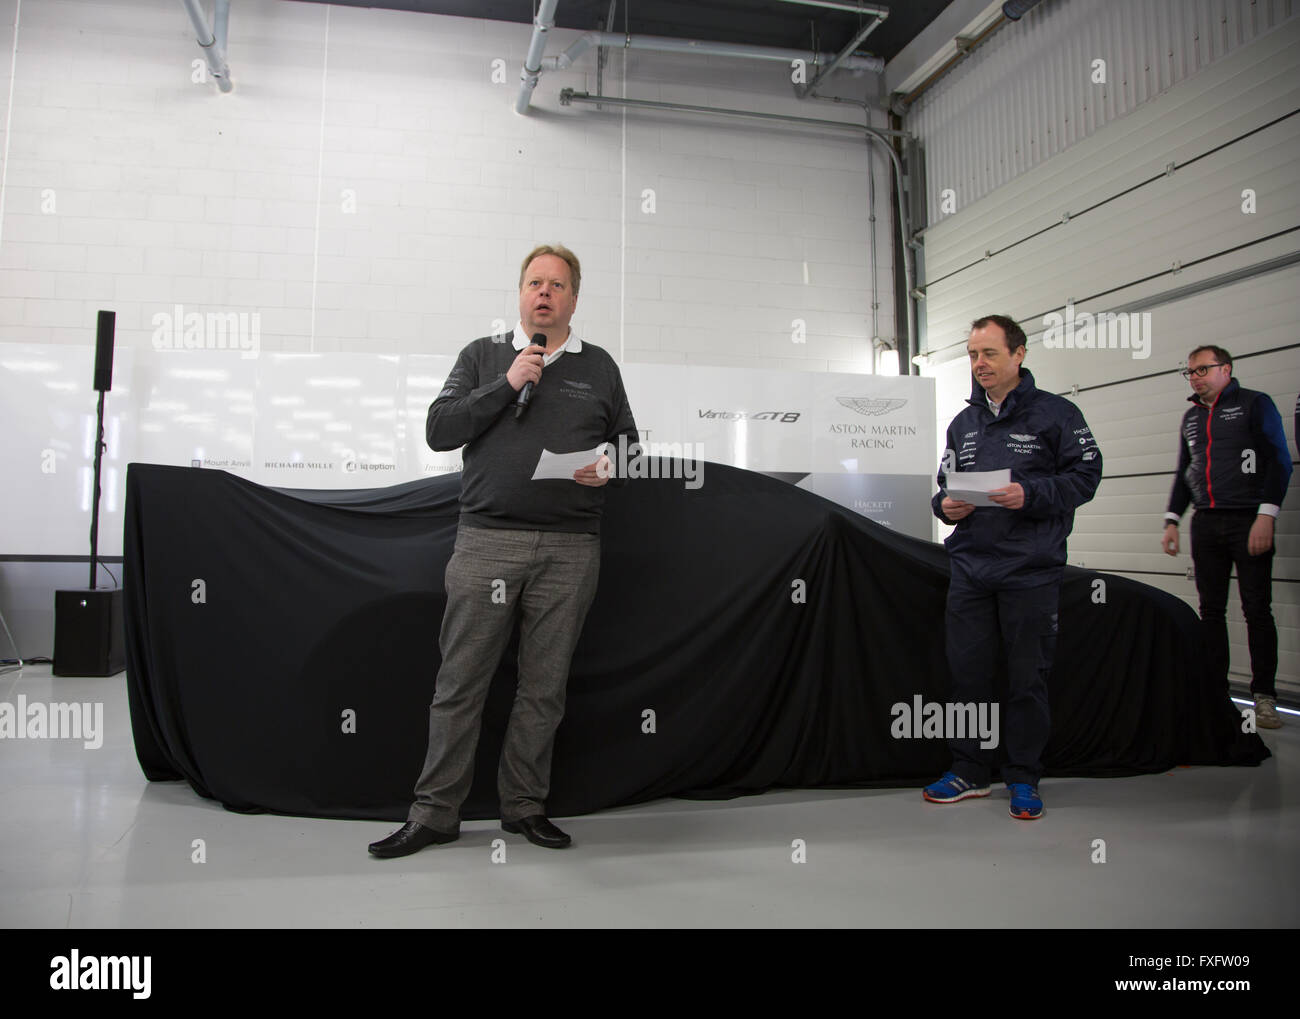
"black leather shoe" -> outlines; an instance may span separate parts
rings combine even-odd
[[[443,844],[453,842],[459,838],[459,832],[443,832],[432,829],[415,822],[408,822],[405,826],[385,839],[369,845],[368,850],[372,855],[382,858],[391,858],[410,855],[431,844]]]
[[[511,833],[522,834],[532,843],[545,848],[558,849],[568,847],[571,843],[571,838],[552,823],[542,814],[536,814],[512,822],[503,820],[501,826],[504,831]]]

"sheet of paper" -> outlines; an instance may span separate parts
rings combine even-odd
[[[610,444],[602,443],[591,450],[559,454],[543,449],[531,480],[558,479],[571,481],[575,472],[596,462],[602,454],[607,452]]]
[[[980,472],[955,472],[947,475],[947,494],[951,499],[966,502],[978,507],[998,506],[988,498],[987,493],[994,490],[1005,488],[1011,484],[1010,469],[1003,469],[998,471]]]

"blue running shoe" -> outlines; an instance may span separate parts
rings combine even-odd
[[[1030,820],[1040,818],[1043,813],[1043,804],[1035,787],[1025,783],[1009,783],[1008,788],[1011,794],[1010,809],[1010,814],[1013,818]]]
[[[986,797],[991,793],[988,785],[977,786],[970,782],[951,772],[946,772],[941,779],[923,789],[923,799],[935,803],[951,803],[973,797]]]

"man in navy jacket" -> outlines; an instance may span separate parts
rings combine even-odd
[[[1012,318],[995,314],[975,320],[967,345],[974,383],[969,404],[948,427],[945,453],[932,506],[938,518],[957,527],[945,542],[952,563],[946,615],[946,650],[952,680],[950,700],[958,704],[992,702],[994,679],[1000,660],[1006,663],[1010,688],[1002,727],[1008,760],[1001,774],[1011,793],[1010,815],[1020,819],[1038,819],[1044,810],[1037,788],[1050,729],[1047,683],[1055,652],[1059,593],[1075,509],[1093,498],[1101,477],[1102,457],[1081,411],[1069,401],[1036,388],[1032,374],[1021,366],[1026,353],[1026,335]],[[923,791],[924,799],[940,804],[989,795],[990,755],[976,736],[948,733],[953,762],[950,771]],[[993,506],[978,506],[948,496],[948,484],[958,485],[960,472],[982,472],[1010,469],[1011,484],[988,494]]]
[[[1232,357],[1225,349],[1210,344],[1193,349],[1184,372],[1194,392],[1181,424],[1178,467],[1169,499],[1161,547],[1172,557],[1179,552],[1178,521],[1190,503],[1196,507],[1192,522],[1192,556],[1211,670],[1227,682],[1229,655],[1226,610],[1231,568],[1236,564],[1240,597],[1247,627],[1257,727],[1278,728],[1282,725],[1275,708],[1278,637],[1271,609],[1271,569],[1274,552],[1273,530],[1292,470],[1280,415],[1269,395],[1242,388],[1232,376]]]

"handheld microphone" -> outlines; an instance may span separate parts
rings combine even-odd
[[[518,420],[528,407],[534,384],[531,380],[524,384],[518,395],[515,408],[515,416]],[[531,339],[531,344],[546,347],[548,339],[544,333],[539,332],[534,334]]]

